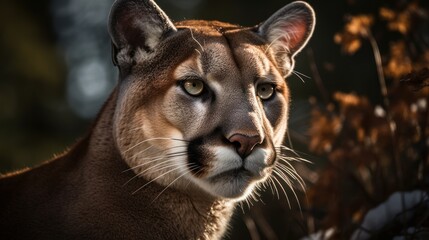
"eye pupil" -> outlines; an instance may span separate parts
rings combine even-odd
[[[264,84],[262,84],[257,87],[257,94],[262,100],[266,100],[270,98],[273,94],[274,93],[274,89],[273,85],[266,83]]]
[[[193,79],[189,80],[185,80],[182,85],[184,89],[189,95],[194,96],[200,95],[203,92],[204,88],[204,83],[200,80],[196,79]]]

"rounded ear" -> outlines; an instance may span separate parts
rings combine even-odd
[[[134,48],[139,47],[143,50],[150,51],[161,41],[163,37],[172,32],[177,30],[166,14],[158,7],[154,1],[150,0],[116,0],[113,5],[110,13],[108,29],[114,46],[117,50],[127,47]]]
[[[258,33],[268,41],[269,47],[275,54],[278,62],[284,67],[289,69],[293,67],[293,58],[306,44],[310,38],[313,32],[315,24],[315,15],[314,11],[310,5],[301,1],[297,1],[287,5],[279,10],[264,22],[258,26]]]

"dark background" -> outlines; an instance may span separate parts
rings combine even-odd
[[[85,133],[104,100],[116,83],[117,72],[111,63],[109,38],[106,23],[112,0],[1,0],[0,8],[0,173],[36,165],[65,150]],[[366,96],[376,104],[382,102],[373,54],[369,43],[363,41],[361,49],[352,56],[343,54],[341,47],[334,42],[334,34],[342,30],[348,15],[362,13],[378,13],[380,6],[392,6],[388,1],[370,1],[348,0],[322,1],[306,1],[314,7],[317,17],[315,32],[307,48],[298,56],[295,70],[310,77],[303,77],[305,84],[295,74],[286,79],[292,91],[292,104],[290,124],[292,142],[305,158],[312,160],[315,167],[321,164],[323,160],[308,152],[306,146],[309,140],[310,108],[309,100],[312,96],[322,101],[336,91],[351,92]],[[262,202],[253,203],[257,206],[250,212],[245,204],[234,217],[234,229],[230,235],[230,239],[247,238],[265,238],[276,239],[295,238],[316,230],[309,229],[291,193],[292,211],[284,197],[277,198],[268,190]],[[257,25],[290,1],[271,0],[261,1],[235,0],[157,0],[160,7],[175,21],[190,19],[220,20],[246,26]],[[386,52],[389,48],[385,41],[379,41],[380,52]],[[255,235],[250,228],[256,222],[260,236]],[[321,92],[321,87],[316,84],[316,78],[320,80],[327,92]],[[305,202],[305,195],[299,194],[300,200]]]

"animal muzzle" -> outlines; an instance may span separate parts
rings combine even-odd
[[[237,133],[235,134],[234,134],[228,139],[230,143],[232,143],[235,147],[236,151],[241,158],[244,159],[249,155],[250,155],[255,146],[260,145],[263,141],[262,137],[260,135],[256,135],[250,136],[238,133]]]

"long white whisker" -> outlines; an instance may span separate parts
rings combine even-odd
[[[132,129],[128,129],[127,132],[128,133],[130,133],[140,129],[143,129],[143,126],[140,126]],[[121,138],[118,139],[121,141],[126,138],[128,138],[128,136],[127,135],[129,134],[126,134],[126,135]]]
[[[305,192],[305,182],[295,169],[291,169],[284,165],[280,164],[277,167],[281,170],[282,170],[288,175],[298,182],[298,183],[301,187],[304,192]]]
[[[132,167],[123,171],[122,173],[138,168],[151,163],[157,161],[161,159],[175,157],[183,155],[185,155],[186,152],[185,151],[181,152],[178,152],[169,154],[165,154],[165,152],[164,150],[161,154],[155,157],[138,158],[140,159],[138,160],[149,160],[151,161],[146,161],[138,165]],[[134,158],[136,157],[135,155]]]
[[[137,175],[142,175],[147,172],[155,168],[157,169],[155,169],[152,173],[155,172],[166,169],[167,168],[174,166],[178,166],[184,163],[179,162],[175,162],[175,160],[174,159],[170,159],[166,161],[164,161],[162,162],[154,165],[146,169],[142,172],[141,172]],[[155,167],[159,167],[160,168],[157,168]]]
[[[199,41],[195,38],[193,34],[192,29],[189,29],[191,34],[192,39],[199,45],[203,53],[205,51],[204,48]],[[201,56],[201,53],[196,49],[194,50],[197,50],[200,54]]]
[[[200,173],[200,172],[204,170],[204,168],[201,168],[196,172],[193,174],[196,175]],[[184,187],[187,188],[191,182],[191,179],[189,179],[187,185]]]
[[[182,141],[187,142],[186,140],[173,138],[160,137],[158,138],[154,138],[146,139],[134,145],[123,152],[124,153],[125,153],[144,143],[151,141],[158,140],[167,140],[178,141]]]
[[[291,152],[296,156],[298,157],[301,155],[298,153],[299,152],[295,150],[284,145],[282,145],[278,147],[274,147],[277,149],[284,150]],[[300,158],[300,159],[309,163],[311,163],[310,161],[303,158]]]
[[[148,156],[139,158],[138,156],[143,154],[147,149],[144,150],[135,154],[130,158],[134,159],[138,158],[139,161],[145,160],[144,163],[131,167],[123,171],[122,172],[122,173],[127,172],[131,170],[135,169],[150,163],[154,161],[156,161],[164,157],[164,151],[163,151],[160,153],[154,153]],[[153,155],[157,155],[153,157],[152,157]],[[152,147],[151,145],[149,148]]]
[[[298,175],[298,174],[296,170],[290,162],[288,160],[290,159],[285,159],[279,158],[282,160],[284,161],[281,161],[277,162],[283,166],[287,167],[288,169],[292,171]]]
[[[189,171],[184,171],[186,172],[182,174],[174,180],[169,184],[154,198],[151,203],[152,203],[166,190],[179,179],[186,175],[187,174],[189,174],[191,170],[192,171],[198,168],[198,166],[193,166],[191,165],[192,164],[188,165],[189,170]],[[193,167],[189,168],[191,166]]]
[[[124,186],[134,179],[141,176],[145,173],[155,168],[160,167],[154,171],[159,171],[170,167],[174,165],[175,164],[168,164],[171,162],[175,163],[173,162],[176,160],[172,159],[170,159],[166,161],[163,161],[154,165],[135,175],[133,177],[123,184],[123,186]],[[161,157],[160,161],[162,159]]]
[[[295,155],[296,155],[296,157],[294,156],[288,156],[284,154],[281,153],[281,151],[277,151],[278,155],[279,155],[278,158],[280,158],[284,160],[291,160],[301,162],[311,163],[309,164],[313,163],[312,162],[306,159],[299,156],[299,154],[297,154],[294,150],[290,149],[284,149],[291,152]]]
[[[279,181],[274,174],[276,174],[280,177],[281,177],[275,170],[274,168],[273,173],[272,178],[273,176],[273,178],[278,184],[282,190],[287,200],[288,205],[291,210],[291,204],[288,196],[285,190],[282,185]]]
[[[148,182],[136,190],[132,193],[133,195],[151,183],[164,176],[183,167],[183,164],[181,164],[181,165],[170,170],[162,174]]]
[[[292,184],[289,180],[287,176],[282,172],[280,171],[281,172],[276,172],[285,182],[288,185],[292,192],[295,198],[299,208],[302,213],[302,211],[301,206],[299,201],[298,196],[297,196]]]
[[[300,75],[308,79],[310,79],[312,78],[296,70],[293,70],[293,72],[295,72]]]
[[[279,193],[277,188],[271,176],[270,177],[268,180],[270,182],[268,182],[272,190],[273,188],[274,187],[276,193],[277,199],[280,199]]]
[[[123,171],[122,173],[130,171],[135,169],[140,168],[148,164],[159,161],[160,160],[164,159],[164,156],[159,156],[154,158],[150,158],[149,157],[150,161],[145,161],[145,162],[132,167],[128,169]]]
[[[305,83],[305,80],[299,75],[293,71],[291,72],[296,76],[304,83]]]
[[[282,168],[286,171],[291,174],[291,178],[292,177],[296,180],[305,185],[305,182],[299,174],[294,167],[288,160],[283,159],[279,158],[284,161],[278,161],[278,166]]]

